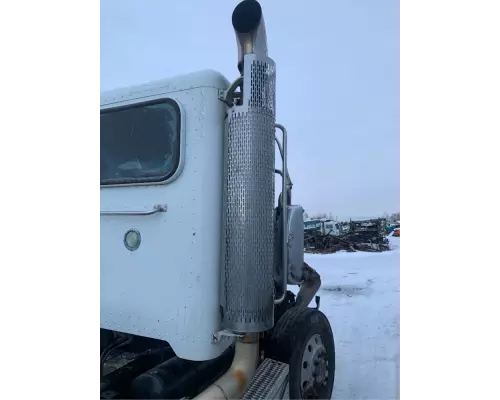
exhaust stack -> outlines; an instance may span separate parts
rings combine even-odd
[[[258,1],[252,0],[243,0],[234,10],[232,16],[232,24],[236,35],[238,51],[238,68],[241,74],[243,73],[244,56],[248,54],[257,54],[267,57],[267,38],[262,10]]]
[[[272,328],[274,323],[274,283],[273,279],[274,243],[274,222],[275,147],[275,62],[267,56],[267,43],[261,6],[256,0],[244,0],[233,10],[232,23],[236,34],[239,54],[238,67],[243,78],[241,101],[228,108],[224,153],[225,157],[223,232],[224,241],[222,248],[224,256],[221,280],[221,303],[223,328],[234,332],[247,333],[262,332]]]

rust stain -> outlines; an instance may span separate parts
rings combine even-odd
[[[247,384],[247,377],[245,372],[239,369],[232,374],[235,379],[236,380],[238,385],[238,389],[240,393],[243,393],[246,388]]]

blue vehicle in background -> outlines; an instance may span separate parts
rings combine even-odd
[[[395,230],[400,228],[400,224],[398,220],[398,222],[394,224],[388,224],[386,228],[386,232],[388,235],[392,233]]]

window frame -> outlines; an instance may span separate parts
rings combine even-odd
[[[177,128],[174,133],[177,140],[176,153],[176,158],[174,166],[169,173],[158,177],[142,178],[117,179],[104,181],[100,181],[100,188],[150,185],[163,185],[171,182],[178,178],[183,169],[184,161],[185,119],[184,111],[180,103],[171,97],[162,97],[154,99],[135,102],[130,102],[120,105],[102,105],[100,109],[100,116],[104,114],[119,111],[145,107],[153,105],[164,104],[170,104],[175,112],[175,115],[178,119]]]

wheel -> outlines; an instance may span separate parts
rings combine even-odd
[[[333,334],[329,321],[320,310],[308,308],[292,308],[285,312],[273,329],[267,348],[269,358],[289,364],[289,399],[330,399],[332,395],[335,371],[335,350]]]

